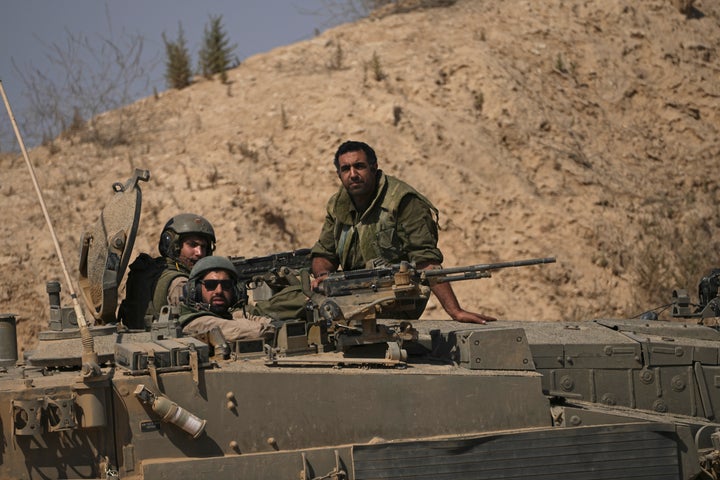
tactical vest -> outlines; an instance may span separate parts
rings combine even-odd
[[[178,277],[189,277],[189,272],[179,270],[177,262],[168,262],[170,265],[163,270],[154,287],[152,302],[148,305],[148,309],[146,313],[146,317],[159,318],[161,308],[168,304],[168,291],[171,284]]]
[[[329,214],[336,219],[334,235],[337,252],[342,267],[347,270],[362,267],[348,264],[353,237],[357,235],[354,241],[365,263],[376,261],[392,264],[409,259],[397,231],[402,227],[397,222],[399,205],[406,196],[413,195],[427,205],[438,222],[438,211],[429,200],[409,185],[394,177],[382,174],[379,178],[378,194],[354,226],[351,214],[352,202],[345,188],[341,187],[330,203]]]
[[[149,329],[153,319],[159,317],[161,307],[167,304],[167,295],[169,286],[174,279],[180,276],[187,276],[188,274],[179,270],[176,264],[163,257],[152,258],[147,253],[141,253],[131,265],[126,285],[126,296],[119,308],[118,317],[129,329]]]

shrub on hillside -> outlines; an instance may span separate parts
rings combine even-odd
[[[177,40],[173,41],[168,40],[164,32],[162,36],[166,51],[166,71],[165,76],[168,87],[178,89],[185,88],[191,84],[192,75],[190,55],[187,48],[183,29],[181,24],[179,24]]]
[[[204,32],[203,45],[199,53],[199,69],[202,75],[209,79],[216,74],[220,74],[221,81],[224,83],[228,80],[226,72],[231,66],[231,57],[236,45],[229,45],[229,40],[222,26],[222,16],[210,16],[210,22],[205,28]]]

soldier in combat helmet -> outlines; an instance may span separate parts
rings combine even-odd
[[[208,332],[216,326],[220,329],[225,339],[229,341],[263,337],[267,340],[271,340],[276,329],[270,324],[271,319],[260,316],[247,316],[242,308],[244,296],[239,288],[237,273],[231,261],[225,257],[205,257],[195,264],[184,287],[179,320],[184,333],[192,335]]]
[[[161,308],[166,305],[178,305],[185,284],[192,268],[199,260],[214,253],[216,239],[214,229],[210,222],[202,216],[190,213],[182,213],[171,218],[165,225],[160,236],[158,247],[161,256],[153,258],[142,252],[130,266],[126,289],[126,297],[119,308],[118,317],[128,328],[148,328],[153,319],[159,318]]]

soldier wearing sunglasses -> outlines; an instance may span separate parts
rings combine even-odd
[[[242,308],[245,296],[238,285],[237,273],[233,264],[225,257],[210,256],[200,259],[191,270],[182,299],[180,321],[184,333],[195,334],[208,332],[214,327],[219,327],[227,341],[232,341],[249,338],[271,337],[274,331],[269,318],[260,316],[247,316]]]

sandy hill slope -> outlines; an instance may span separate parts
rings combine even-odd
[[[339,185],[331,164],[335,148],[346,139],[365,140],[376,148],[382,170],[406,180],[428,196],[440,210],[442,248],[446,267],[556,255],[557,264],[501,271],[489,279],[455,284],[464,306],[506,319],[584,319],[630,315],[668,301],[674,286],[695,291],[698,279],[710,268],[720,266],[718,160],[720,156],[720,5],[709,0],[697,1],[685,15],[668,0],[586,2],[579,0],[461,0],[450,6],[395,13],[389,11],[326,31],[313,39],[254,56],[229,73],[229,85],[203,79],[183,91],[168,91],[96,119],[96,129],[77,130],[30,152],[69,267],[76,276],[80,231],[95,221],[114,181],[125,181],[137,167],[151,170],[151,181],[143,185],[144,203],[136,251],[154,252],[161,227],[170,216],[183,211],[198,212],[214,222],[219,238],[217,254],[254,256],[312,245],[319,231],[327,198]],[[2,234],[0,312],[17,313],[24,348],[47,323],[46,281],[62,275],[22,157],[2,158],[0,229]],[[434,302],[424,316],[448,318]]]

